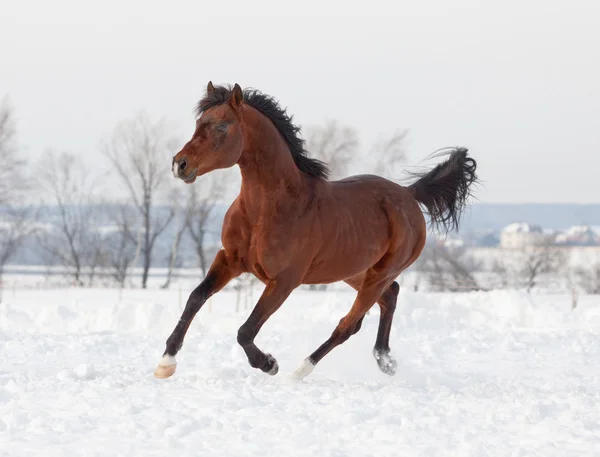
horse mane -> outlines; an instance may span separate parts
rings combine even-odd
[[[293,124],[293,116],[288,115],[286,109],[281,108],[277,100],[273,97],[254,89],[244,89],[243,94],[244,102],[266,116],[272,122],[283,137],[288,146],[296,166],[303,172],[313,177],[321,179],[327,179],[329,175],[328,166],[323,162],[308,156],[304,146],[306,142],[299,135],[301,128]],[[229,100],[233,86],[214,86],[214,90],[206,95],[197,103],[196,114],[199,116],[208,109],[223,104]]]

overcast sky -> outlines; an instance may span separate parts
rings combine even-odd
[[[48,147],[75,152],[98,164],[98,145],[118,121],[145,109],[154,117],[164,116],[179,125],[182,139],[188,139],[194,128],[193,108],[209,81],[255,87],[278,98],[302,126],[335,119],[358,128],[367,150],[370,141],[397,128],[409,128],[408,148],[410,164],[417,164],[431,152],[444,146],[465,145],[479,162],[480,175],[486,185],[477,191],[480,202],[600,202],[600,1],[427,1],[359,2],[354,8],[351,2],[161,1],[104,1],[100,2],[3,0],[0,17],[0,97],[7,94],[17,114],[20,142],[26,155],[35,160]],[[175,151],[165,151],[165,173],[169,173],[170,159]]]

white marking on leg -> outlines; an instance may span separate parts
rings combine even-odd
[[[298,379],[302,379],[308,375],[312,372],[315,366],[315,365],[310,358],[306,358],[298,368],[294,371],[293,376]]]
[[[167,354],[165,354],[160,360],[158,365],[161,366],[167,366],[176,365],[177,363],[175,357]]]
[[[398,366],[396,361],[389,353],[389,351],[385,351],[374,348],[373,350],[373,354],[376,360],[381,371],[386,374],[391,376],[395,375]]]

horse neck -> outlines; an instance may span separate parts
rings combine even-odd
[[[240,168],[242,177],[241,195],[249,211],[257,216],[270,208],[280,207],[288,202],[293,202],[296,206],[308,194],[309,180],[297,167],[285,141],[270,120],[250,107],[247,112],[253,111],[251,115],[245,114],[244,125],[244,148],[238,164]]]

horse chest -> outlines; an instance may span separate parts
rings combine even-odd
[[[275,278],[283,271],[289,268],[293,264],[305,264],[306,251],[305,246],[298,248],[302,243],[299,229],[300,221],[306,221],[305,215],[299,217],[296,208],[280,207],[272,205],[252,211],[248,208],[247,203],[244,199],[240,199],[232,210],[225,224],[227,236],[225,237],[235,251],[236,255],[241,259],[247,271],[254,274],[263,281]]]

